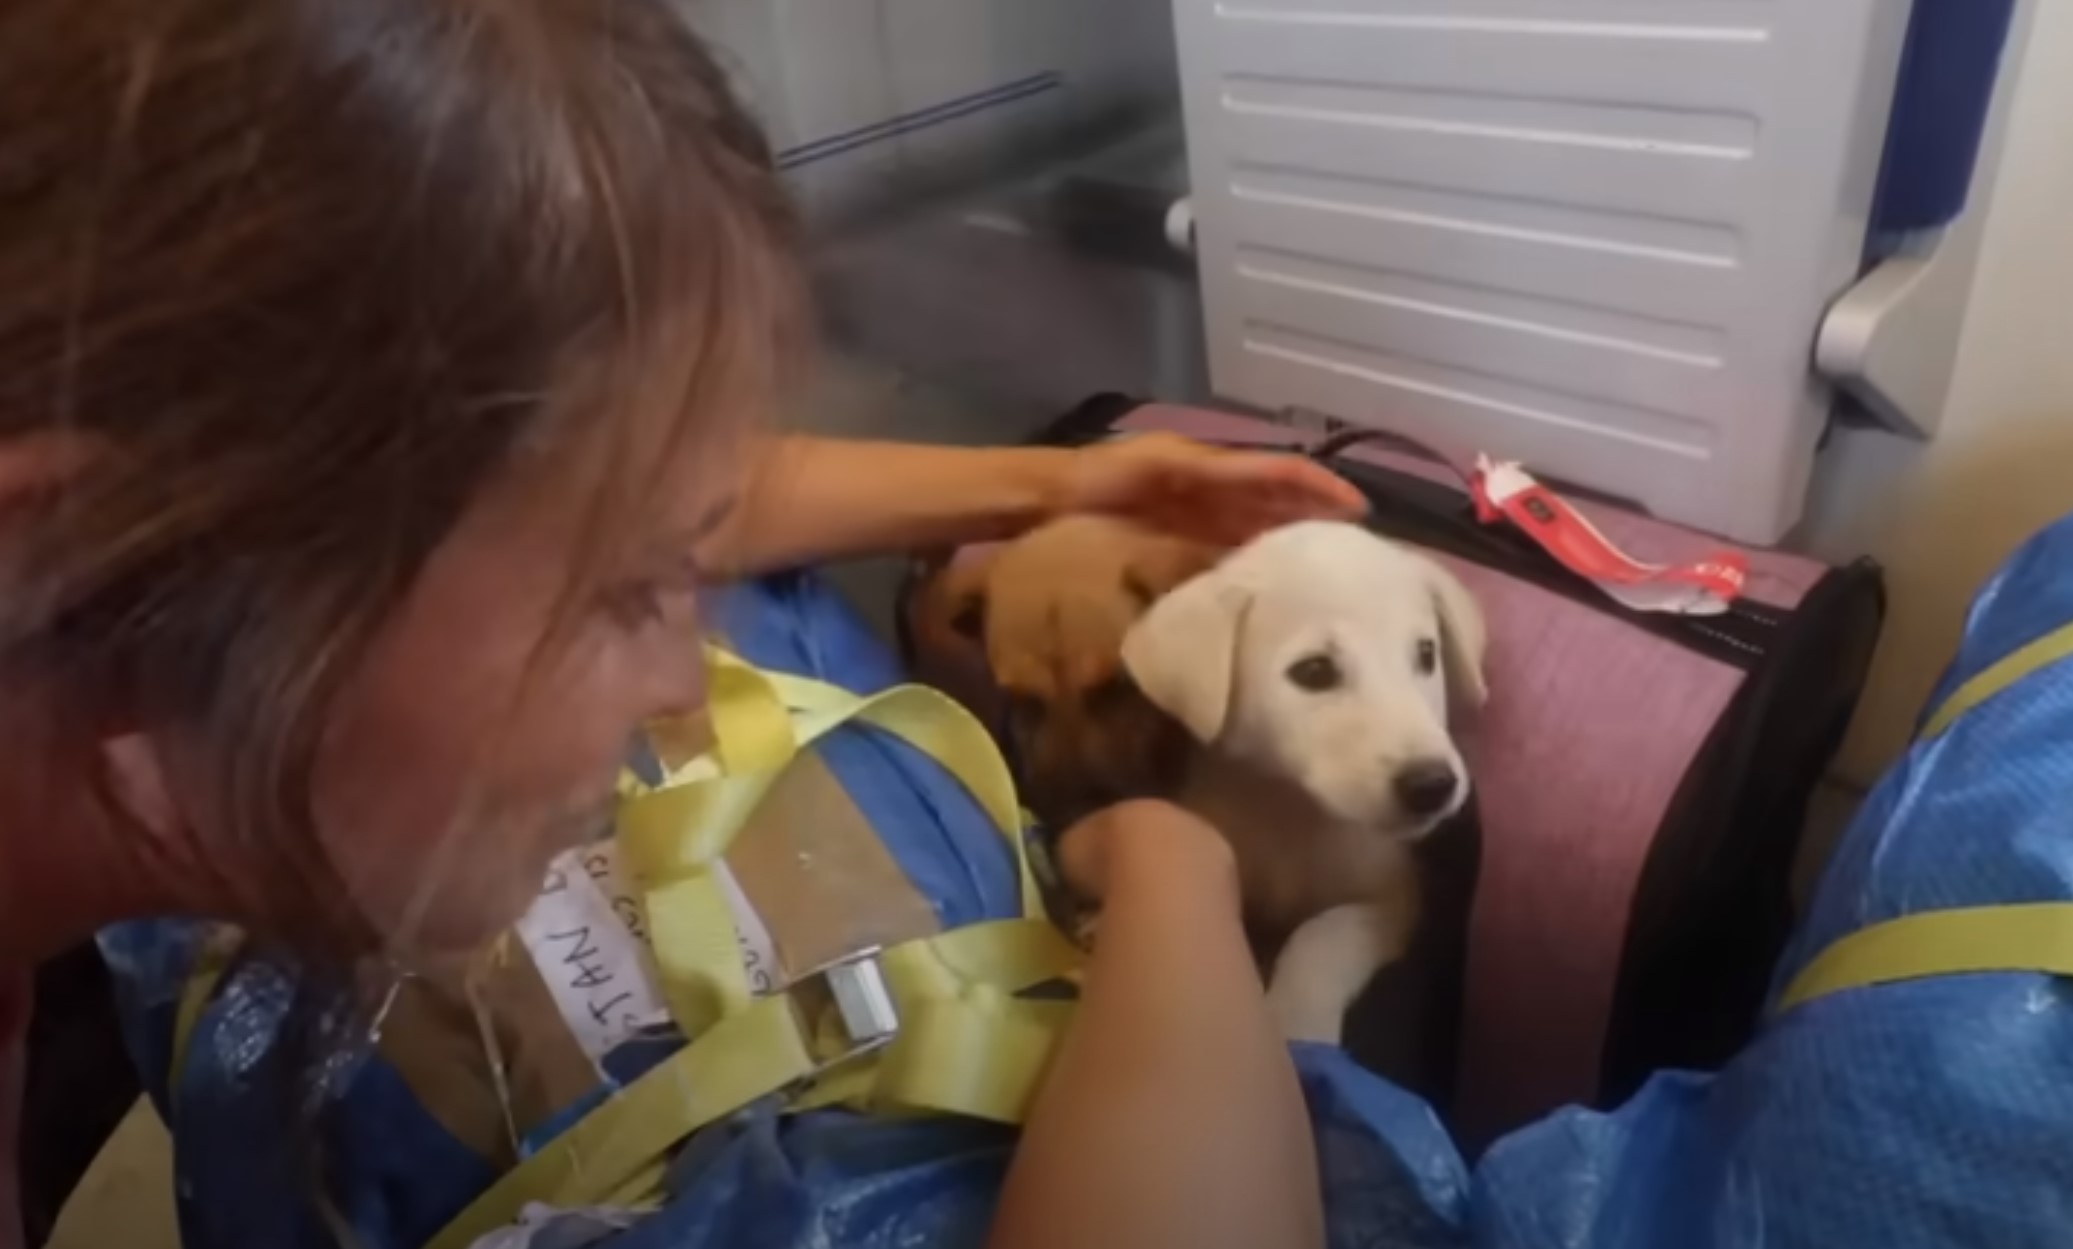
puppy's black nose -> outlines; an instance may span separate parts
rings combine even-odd
[[[1394,778],[1393,787],[1399,803],[1409,813],[1418,816],[1432,816],[1444,811],[1456,796],[1460,783],[1451,764],[1441,759],[1422,759],[1407,763]]]

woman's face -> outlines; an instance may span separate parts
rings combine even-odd
[[[377,635],[362,670],[343,692],[318,753],[312,797],[318,837],[357,909],[391,945],[424,951],[471,947],[512,922],[539,887],[550,858],[609,829],[615,777],[639,728],[651,719],[698,710],[704,697],[693,550],[722,516],[732,492],[716,483],[710,442],[701,459],[669,472],[631,549],[615,553],[588,600],[568,601],[590,503],[575,474],[556,470],[556,456],[539,453],[487,489],[433,556],[399,612]]]

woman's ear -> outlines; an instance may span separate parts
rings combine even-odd
[[[1487,629],[1479,604],[1457,578],[1436,562],[1426,559],[1426,575],[1442,634],[1442,652],[1449,694],[1468,708],[1480,708],[1487,701],[1489,693],[1484,668],[1487,639]]]
[[[1222,735],[1231,702],[1240,629],[1250,596],[1243,588],[1213,570],[1182,585],[1160,598],[1126,635],[1122,649],[1123,663],[1138,687],[1151,702],[1178,720],[1199,741],[1210,744]]]
[[[170,838],[180,831],[183,825],[178,803],[174,800],[159,747],[144,733],[128,733],[102,740],[101,747],[102,764],[108,781],[107,790],[123,814],[159,838]]]

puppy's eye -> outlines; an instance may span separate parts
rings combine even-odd
[[[1343,673],[1336,660],[1331,655],[1319,654],[1299,659],[1286,672],[1287,679],[1299,688],[1311,693],[1322,693],[1338,688],[1343,682]]]
[[[971,597],[959,603],[950,621],[952,631],[965,639],[983,643],[986,627],[986,603],[981,597]]]
[[[1417,644],[1414,663],[1416,671],[1419,675],[1431,675],[1437,670],[1439,655],[1437,643],[1430,639],[1422,639]]]

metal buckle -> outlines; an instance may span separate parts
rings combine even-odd
[[[811,1039],[818,1031],[818,1022],[832,1014],[841,1023],[843,1050],[818,1064],[814,1077],[883,1049],[898,1037],[900,1029],[899,1013],[883,970],[882,947],[869,947],[814,969],[794,979],[782,992],[790,1002],[803,1032]]]

